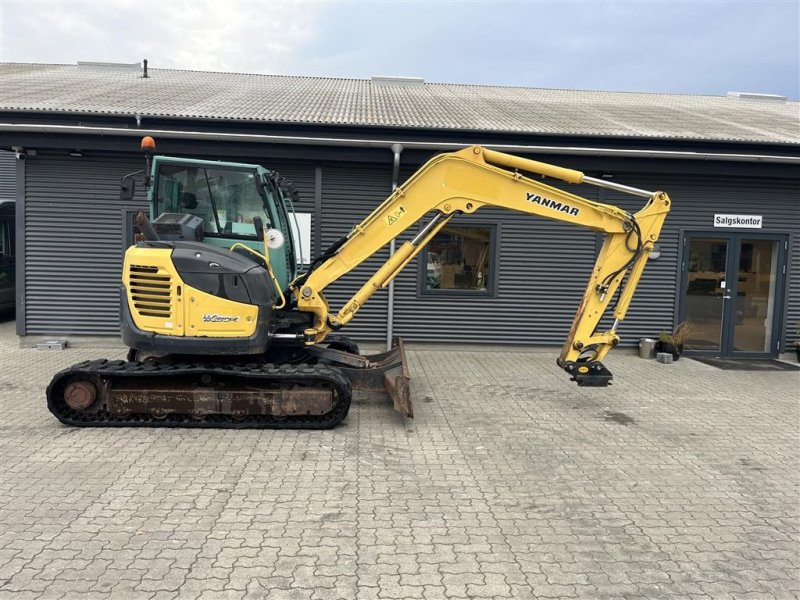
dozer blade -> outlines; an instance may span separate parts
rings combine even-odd
[[[395,337],[393,341],[393,349],[387,352],[367,356],[348,353],[343,351],[317,347],[308,348],[310,352],[319,358],[333,362],[350,381],[354,392],[359,392],[369,398],[379,397],[385,394],[390,398],[396,411],[405,416],[413,418],[413,408],[410,393],[410,377],[402,339]]]

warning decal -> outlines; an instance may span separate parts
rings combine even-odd
[[[406,212],[405,206],[399,205],[398,207],[387,215],[387,224],[391,225],[398,221]]]

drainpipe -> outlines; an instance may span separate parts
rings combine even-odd
[[[387,327],[386,344],[387,351],[391,350],[393,333],[394,301],[394,277],[388,287]],[[392,189],[392,193],[397,189],[398,183],[400,160],[400,156],[403,150],[403,145],[396,143],[391,146],[393,154]],[[389,249],[390,257],[394,255],[396,248],[396,240],[393,238],[390,242]]]

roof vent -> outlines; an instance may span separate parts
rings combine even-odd
[[[744,100],[757,100],[776,101],[785,102],[788,97],[772,94],[740,92],[728,92],[727,97],[733,97]]]
[[[418,77],[380,76],[372,76],[371,79],[372,83],[378,85],[401,86],[408,86],[421,85],[425,83],[424,78]]]
[[[82,61],[78,61],[76,65],[80,68],[93,68],[116,69],[134,69],[138,70],[142,68],[140,63],[120,63],[100,62]]]

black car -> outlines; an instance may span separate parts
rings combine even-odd
[[[0,311],[11,309],[15,308],[15,202],[11,200],[0,200]]]

